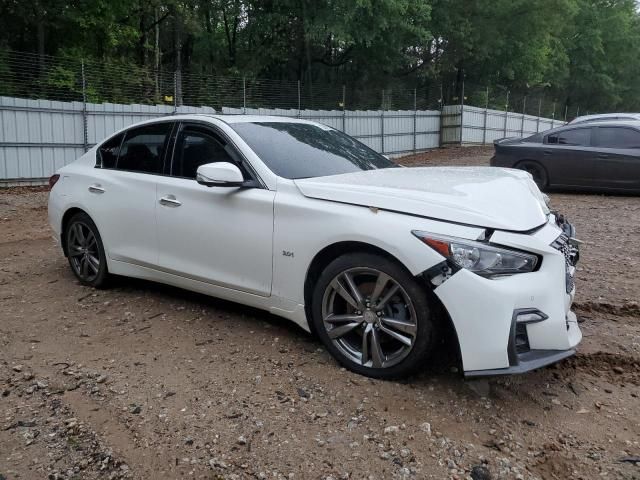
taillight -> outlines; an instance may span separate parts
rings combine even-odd
[[[58,181],[60,177],[60,175],[59,174],[55,174],[51,176],[48,181],[49,187],[51,190],[54,186]]]

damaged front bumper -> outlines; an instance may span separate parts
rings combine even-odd
[[[434,292],[442,302],[451,319],[458,338],[464,374],[469,377],[523,373],[558,361],[573,355],[582,335],[575,315],[570,309],[575,293],[573,278],[579,254],[574,228],[565,220],[558,221],[556,215],[550,215],[550,222],[532,234],[496,231],[491,237],[491,243],[535,253],[543,259],[537,271],[498,278],[484,278],[462,268],[433,282]]]

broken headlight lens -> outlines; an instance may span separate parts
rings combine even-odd
[[[433,235],[427,232],[413,231],[412,233],[423,242],[460,267],[471,271],[481,276],[490,277],[530,272],[536,268],[539,260],[536,255],[493,246],[479,242],[438,235]]]

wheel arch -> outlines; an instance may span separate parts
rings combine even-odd
[[[323,269],[337,258],[345,254],[365,252],[380,255],[398,264],[409,271],[406,265],[397,257],[381,247],[361,241],[339,241],[325,247],[315,255],[308,268],[304,283],[304,292],[305,312],[312,335],[317,336],[313,322],[308,319],[312,319],[311,304],[314,287]],[[434,288],[430,281],[422,274],[415,275],[408,273],[415,277],[424,288],[425,294],[434,308],[434,316],[436,320],[439,339],[444,346],[452,344],[453,350],[446,350],[455,354],[457,364],[461,371],[462,359],[456,327],[443,303],[434,292]]]

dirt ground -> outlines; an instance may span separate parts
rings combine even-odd
[[[423,479],[547,479],[640,478],[640,197],[550,193],[553,206],[569,216],[584,243],[577,281],[577,309],[585,336],[577,355],[555,366],[520,376],[472,382],[464,381],[453,364],[436,359],[421,374],[400,383],[371,380],[341,369],[316,340],[289,322],[249,308],[149,282],[121,279],[108,290],[93,290],[77,284],[46,223],[46,192],[35,189],[0,190],[0,480],[9,479],[185,478],[214,479]],[[444,149],[400,160],[407,165],[482,165],[488,163],[488,148]]]

